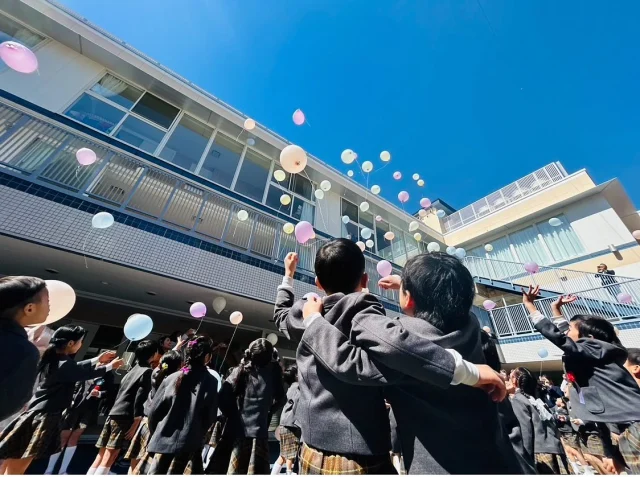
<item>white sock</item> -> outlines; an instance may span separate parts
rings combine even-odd
[[[110,468],[100,466],[102,467],[98,467],[95,472],[95,475],[107,475],[109,472]]]
[[[210,446],[207,453],[206,458],[206,465],[207,467],[214,453],[216,447]]]
[[[47,468],[44,474],[47,475],[51,475],[53,472],[56,463],[59,458],[61,453],[59,451],[58,453],[52,454],[50,457]]]
[[[95,474],[97,469],[93,467],[90,467],[89,470],[88,470],[86,475],[93,475]]]
[[[202,456],[201,455],[204,464],[206,468],[206,458],[210,447],[208,444],[203,447]]]
[[[63,458],[59,473],[59,474],[63,474],[67,473],[67,470],[77,448],[76,446],[70,446],[72,447],[67,447],[63,455]]]
[[[283,465],[278,463],[278,461],[277,461],[273,464],[272,468],[271,475],[276,475],[281,473],[281,470]]]

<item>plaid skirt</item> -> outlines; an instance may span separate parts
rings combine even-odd
[[[198,475],[204,473],[202,458],[199,452],[188,453],[184,454],[170,454],[150,453],[146,452],[133,472],[134,475]]]
[[[566,456],[562,454],[535,453],[534,455],[536,467],[538,474],[551,475],[551,474],[562,475],[570,475],[574,473],[568,463]]]
[[[598,431],[588,432],[580,430],[577,435],[577,441],[583,453],[601,457],[606,455],[604,442],[602,437]]]
[[[217,420],[210,429],[210,434],[207,440],[208,445],[215,448],[220,440],[222,434],[222,430],[223,426],[221,420]]]
[[[640,474],[640,422],[633,422],[620,436],[618,442],[618,447],[626,466],[631,474]]]
[[[50,456],[60,450],[60,437],[62,421],[62,412],[25,411],[15,418],[0,434],[0,460],[7,459],[19,459],[31,457],[37,459]]]
[[[564,445],[573,449],[580,450],[580,446],[577,440],[577,435],[572,433],[573,434],[566,433],[562,433],[561,432],[560,437],[561,440]]]
[[[96,448],[120,449],[124,449],[128,447],[129,441],[126,440],[125,435],[129,430],[133,423],[133,419],[127,418],[109,417],[105,423],[102,431],[96,443]]]
[[[150,436],[150,431],[148,425],[148,420],[145,416],[142,420],[134,436],[124,457],[127,460],[135,460],[144,458],[147,450],[147,447]]]
[[[279,426],[280,446],[280,456],[287,460],[295,460],[300,447],[300,440],[299,436],[300,432],[284,426]]]
[[[299,473],[309,475],[318,475],[322,474],[337,475],[380,474],[398,474],[393,465],[389,454],[378,456],[365,456],[324,454],[320,451],[303,444],[300,455],[299,468]]]
[[[268,444],[268,438],[236,438],[233,442],[232,450],[227,472],[228,475],[235,475],[240,474],[245,475],[270,474],[270,462]]]

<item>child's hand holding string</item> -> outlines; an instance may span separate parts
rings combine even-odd
[[[111,350],[107,351],[105,351],[99,355],[98,360],[99,364],[107,364],[113,360],[116,356],[116,352]]]

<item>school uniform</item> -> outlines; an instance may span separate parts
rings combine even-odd
[[[181,371],[172,374],[163,380],[152,401],[148,411],[148,423],[151,434],[147,448],[147,452],[135,470],[136,474],[199,474],[203,473],[201,452],[205,434],[216,418],[218,406],[217,380],[205,369],[192,369],[187,376]]]
[[[315,357],[311,349],[301,345],[297,351],[296,358],[298,369],[300,395],[295,417],[301,426],[303,447],[300,458],[300,473],[320,473],[324,472],[341,473],[357,472],[366,473],[395,473],[390,457],[390,425],[384,401],[383,390],[377,386],[363,386],[353,369],[328,369],[323,362]],[[390,349],[392,356],[390,366],[423,376],[436,386],[447,387],[451,381],[455,367],[455,360],[448,352],[417,335],[402,333],[397,346]],[[384,309],[373,295],[360,293],[346,295],[339,293],[323,298],[326,324],[342,336],[350,334],[353,319],[358,313],[367,314],[375,319],[384,314]],[[294,303],[292,280],[285,278],[277,293],[274,316],[277,327],[290,340],[301,343],[305,330],[302,310],[304,303],[303,299]],[[385,383],[384,375],[371,367],[371,375]],[[328,351],[335,357],[336,346]],[[344,378],[346,372],[353,381]]]
[[[96,444],[96,448],[121,449],[128,448],[130,441],[126,440],[125,436],[133,424],[134,418],[144,417],[144,405],[151,389],[151,380],[152,370],[149,364],[141,363],[133,367],[122,380],[115,401]]]
[[[567,409],[555,407],[554,416],[561,441],[564,445],[576,449],[580,449],[580,445],[577,441],[577,433],[571,421],[571,417]]]
[[[521,427],[512,407],[511,400],[507,398],[498,404],[498,409],[499,419],[515,453],[523,474],[537,474],[535,467],[535,463],[534,456],[527,451],[524,446]]]
[[[124,457],[127,460],[137,460],[141,459],[145,456],[150,435],[148,424],[148,415],[152,401],[157,390],[156,381],[158,375],[161,371],[161,367],[158,367],[152,371],[151,380],[151,388],[143,407],[144,416],[139,425],[130,443],[127,451]]]
[[[288,460],[295,460],[299,451],[301,431],[296,422],[295,412],[299,396],[299,386],[297,382],[293,382],[287,391],[286,400],[281,414],[279,430],[280,444],[280,456]]]
[[[76,381],[84,381],[101,376],[111,369],[111,365],[95,367],[99,358],[83,361],[76,363],[70,356],[64,356],[59,358],[58,369],[48,376],[39,375],[37,387],[26,411],[22,413],[0,433],[0,459],[12,458],[17,459],[30,457],[39,458],[53,454],[59,450],[60,436],[63,420],[63,414],[70,406],[72,402]]]
[[[484,391],[467,386],[449,386],[458,382],[452,370],[458,366],[449,367],[444,361],[432,361],[432,366],[451,372],[435,382],[419,381],[411,376],[420,377],[410,368],[397,367],[392,357],[404,341],[415,339],[416,343],[407,349],[418,356],[428,356],[422,349],[438,348],[441,356],[455,357],[454,362],[462,359],[476,363],[485,363],[481,347],[479,324],[474,315],[469,315],[460,329],[446,334],[423,319],[405,317],[390,319],[382,314],[360,313],[353,315],[350,333],[344,334],[331,325],[330,311],[325,307],[325,316],[315,315],[309,319],[299,347],[311,353],[336,376],[353,383],[389,385],[385,390],[396,417],[405,468],[409,474],[466,474],[473,473],[488,474],[521,473],[520,465],[498,419],[497,406]],[[365,300],[375,299],[361,293]]]
[[[586,423],[605,424],[609,423],[620,424],[624,430],[620,436],[618,445],[626,464],[633,473],[640,473],[640,393],[640,389],[631,375],[624,367],[628,351],[621,345],[584,337],[574,341],[563,334],[553,322],[538,312],[530,316],[536,329],[564,352],[563,361],[565,371],[572,374],[575,379],[570,389],[570,397],[576,417]],[[607,426],[597,425],[602,433]]]

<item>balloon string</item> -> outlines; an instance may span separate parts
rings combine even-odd
[[[199,325],[195,331],[194,334],[194,336],[196,336],[199,330],[202,325],[204,318],[205,317],[202,317]]]
[[[307,119],[306,118],[305,116],[305,124],[309,126],[310,128],[311,126]]]
[[[240,132],[238,136],[237,135],[236,140],[240,139],[239,138],[245,130],[244,127],[243,127]]]
[[[220,367],[218,371],[220,374],[223,367],[232,342],[239,325],[236,325],[233,333],[226,350]]]
[[[362,170],[362,168],[356,156],[355,161],[358,165],[358,168],[360,172],[363,177],[364,178],[365,178],[364,173]]]
[[[316,202],[317,202],[317,206],[320,213],[324,228],[325,231],[328,231],[328,229],[322,210],[319,198]],[[306,171],[307,170],[303,170],[304,176],[308,179],[310,183],[313,183]]]
[[[86,255],[85,250],[89,236],[90,236],[93,230],[93,228],[91,228],[87,234],[84,241],[82,249],[85,265],[86,269],[88,269],[88,265]]]
[[[124,356],[127,352],[132,342],[133,341],[127,340],[125,341],[129,341],[129,342],[122,356],[124,357]],[[122,374],[118,373],[118,370],[116,370],[113,372],[119,376]],[[128,368],[130,363],[128,361],[127,366]],[[118,348],[120,346],[119,344]]]

